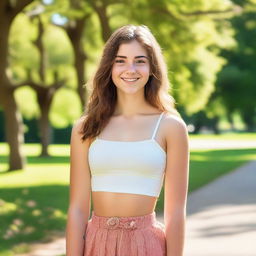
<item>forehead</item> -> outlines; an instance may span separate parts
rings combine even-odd
[[[146,50],[138,41],[134,40],[133,41],[125,43],[122,43],[119,47],[117,54],[117,55],[128,56],[130,57],[135,56],[139,56],[143,55],[147,57],[148,57],[147,51]]]

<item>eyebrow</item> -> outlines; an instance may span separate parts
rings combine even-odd
[[[148,57],[146,56],[140,55],[142,56],[135,56],[135,59],[140,58],[147,58],[148,60]],[[121,58],[128,58],[126,56],[116,55],[116,57]]]

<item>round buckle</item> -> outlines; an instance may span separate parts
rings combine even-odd
[[[119,222],[119,218],[117,217],[110,217],[107,221],[107,225],[112,228],[114,228],[118,226],[120,221]]]
[[[128,222],[124,224],[124,227],[127,229],[136,229],[137,228],[136,223],[135,221],[130,221],[132,222]]]

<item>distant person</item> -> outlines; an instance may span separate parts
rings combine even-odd
[[[179,256],[183,255],[189,165],[189,156],[188,135],[186,125],[174,106],[174,98],[168,94],[169,84],[166,65],[159,45],[149,29],[145,26],[126,25],[116,30],[106,43],[102,57],[91,84],[92,90],[85,112],[79,120],[74,124],[71,137],[70,176],[70,199],[66,235],[66,244],[67,256]],[[155,206],[164,182],[164,225],[156,220]],[[92,195],[93,211],[90,219],[91,205]]]

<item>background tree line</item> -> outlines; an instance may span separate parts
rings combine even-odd
[[[256,1],[195,0],[191,1],[181,0],[148,0],[96,0],[42,0],[2,0],[0,4],[0,109],[3,114],[0,118],[2,131],[9,146],[9,170],[23,169],[26,162],[25,157],[21,150],[27,128],[37,126],[38,131],[37,135],[42,146],[41,155],[48,156],[48,145],[54,141],[53,128],[70,128],[73,122],[82,112],[91,89],[84,85],[94,71],[104,44],[112,32],[118,27],[130,23],[147,25],[159,41],[168,64],[170,78],[172,85],[170,91],[177,101],[177,107],[187,122],[194,125],[194,132],[198,132],[203,125],[208,125],[218,134],[218,121],[225,116],[232,126],[234,114],[239,114],[245,125],[247,131],[255,130],[256,95],[255,76],[255,55]]]

